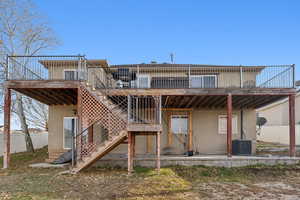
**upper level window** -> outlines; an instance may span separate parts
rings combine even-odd
[[[78,80],[78,71],[75,69],[65,69],[64,72],[64,80]]]
[[[186,115],[172,115],[171,118],[171,127],[172,133],[177,134],[187,134],[188,132],[188,116]]]
[[[191,75],[190,78],[190,88],[216,88],[217,82],[217,80],[216,75]]]
[[[145,74],[143,75],[138,75],[137,80],[137,87],[140,88],[150,88],[150,76]]]

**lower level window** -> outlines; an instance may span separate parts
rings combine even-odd
[[[227,115],[219,115],[218,118],[218,133],[221,134],[227,134]],[[238,132],[238,120],[237,115],[232,115],[232,132],[233,134],[237,134]]]
[[[75,136],[77,132],[77,118],[75,117],[64,117],[64,128],[63,141],[63,145],[64,149],[70,149],[72,148],[73,136],[73,135]]]
[[[171,118],[171,129],[174,134],[187,134],[188,132],[188,116],[186,115],[172,115]]]

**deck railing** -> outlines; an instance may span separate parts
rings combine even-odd
[[[85,57],[80,55],[76,56],[71,55],[59,56],[50,56],[46,55],[44,56],[8,56],[6,66],[6,80],[87,80],[87,70],[86,61]]]
[[[134,96],[128,95],[128,123],[131,124],[161,124],[161,96]]]
[[[215,65],[161,64],[120,65],[116,65],[108,67],[97,65],[91,66],[85,56],[7,56],[6,80],[78,80],[87,81],[96,88],[109,89],[145,88],[162,89],[199,88],[290,88],[294,88],[295,76],[295,65],[280,65],[258,66],[221,66]]]
[[[170,89],[193,88],[293,88],[295,80],[295,65],[282,65],[260,66],[224,66],[192,65],[162,64],[158,65],[152,64],[141,64],[143,65],[121,66],[113,66],[104,69],[106,79],[103,83],[107,88],[116,89],[139,88],[145,89],[149,88],[158,89]]]

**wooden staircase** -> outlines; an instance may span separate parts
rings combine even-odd
[[[104,144],[95,149],[90,155],[85,157],[80,160],[77,161],[76,165],[72,170],[73,173],[76,173],[88,167],[111,151],[113,149],[124,141],[127,137],[127,131],[121,131],[121,133],[117,136],[112,137],[111,140],[108,141]]]
[[[127,113],[114,103],[106,96],[97,90],[95,91],[81,84],[80,86],[78,97],[79,97],[78,101],[80,110],[79,109],[78,113],[81,119],[79,123],[81,124],[81,131],[76,137],[76,148],[77,156],[76,166],[72,170],[73,173],[76,173],[88,167],[98,160],[104,156],[121,143],[127,138]],[[104,138],[92,140],[88,139],[88,129],[96,124],[102,127],[105,131]]]

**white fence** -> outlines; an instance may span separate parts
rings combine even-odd
[[[257,139],[261,141],[278,143],[283,144],[289,144],[289,126],[263,126],[260,132],[260,135],[257,136]],[[300,125],[296,125],[296,145],[300,145]]]
[[[25,138],[24,134],[18,133],[12,133],[11,136],[11,153],[23,152],[26,151],[26,147]],[[34,146],[34,148],[41,148],[47,145],[48,145],[48,134],[46,131],[45,133],[33,134],[31,134],[32,141]],[[4,155],[3,154],[3,150],[4,146],[3,141],[3,133],[0,133],[0,156]]]

